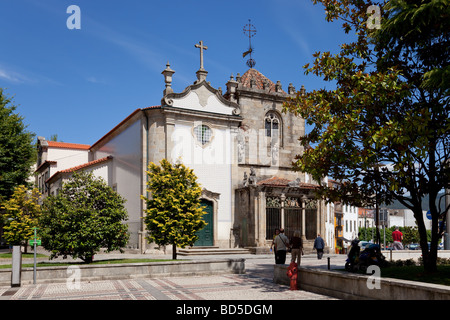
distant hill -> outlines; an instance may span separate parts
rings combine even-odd
[[[388,206],[382,206],[383,208],[394,209],[407,209],[406,207],[399,202],[397,201],[393,201],[395,202]],[[429,197],[428,195],[422,199],[422,210],[424,211],[428,211],[429,209]],[[445,206],[445,201],[446,200],[442,199],[440,209],[443,210]],[[436,203],[436,205],[439,205],[439,198],[444,195],[444,193],[440,193],[438,196]]]

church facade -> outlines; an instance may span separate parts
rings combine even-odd
[[[223,248],[248,247],[255,251],[266,251],[270,246],[275,228],[284,227],[289,237],[296,230],[300,231],[308,247],[317,235],[326,233],[325,226],[328,215],[325,203],[314,198],[313,191],[317,185],[308,179],[307,175],[292,170],[292,160],[303,151],[297,138],[305,134],[305,120],[291,113],[282,113],[282,103],[296,91],[290,83],[286,93],[279,82],[274,83],[252,67],[242,75],[231,76],[226,85],[226,92],[212,87],[207,80],[202,58],[195,82],[177,94],[172,88],[174,72],[168,63],[163,71],[165,86],[159,105],[137,109],[90,147],[82,147],[86,160],[66,167],[58,165],[58,160],[51,158],[49,150],[57,144],[48,142],[43,138],[38,139],[39,154],[36,174],[46,194],[56,194],[71,172],[78,170],[92,171],[127,199],[126,206],[129,216],[130,246],[144,252],[152,245],[147,243],[145,226],[143,222],[145,203],[140,196],[147,196],[147,167],[150,162],[158,164],[160,160],[167,159],[172,162],[180,161],[194,170],[202,189],[201,201],[206,207],[204,218],[208,224],[200,233],[196,246],[215,246]],[[71,146],[67,144],[67,153]]]

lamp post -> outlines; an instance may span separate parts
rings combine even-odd
[[[305,232],[306,228],[305,223],[305,218],[306,204],[306,200],[308,199],[306,195],[302,195],[301,199],[302,203],[302,219],[301,236],[302,240],[306,240],[306,236]]]
[[[284,208],[286,197],[284,193],[282,193],[280,197],[281,203],[281,228],[285,229],[285,221],[284,212]]]
[[[376,232],[376,244],[380,245],[381,248],[381,238],[379,228],[379,203],[378,198],[379,190],[379,184],[377,180],[376,184],[375,195],[376,216],[375,222]],[[377,163],[374,165],[376,172],[376,176],[379,180],[380,175],[379,172],[379,168],[382,166],[386,166],[383,164]]]

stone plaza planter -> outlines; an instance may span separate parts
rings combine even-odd
[[[229,273],[240,274],[245,273],[245,259],[240,258],[238,259],[225,259],[190,261],[176,261],[116,264],[76,265],[71,266],[37,267],[36,283],[59,283],[68,281],[69,278],[74,277],[74,269],[78,273],[82,281],[87,281],[117,279],[144,278],[152,278],[182,276],[203,275],[224,274]],[[33,284],[33,268],[23,268],[21,275],[21,284]],[[0,269],[0,285],[11,285],[11,269]]]

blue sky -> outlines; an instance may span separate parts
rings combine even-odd
[[[175,71],[172,88],[178,93],[197,79],[195,73],[199,68],[199,50],[193,46],[202,39],[208,48],[204,55],[204,66],[208,73],[207,79],[214,88],[222,87],[224,92],[230,75],[243,74],[248,68],[242,55],[248,48],[248,39],[242,31],[249,18],[258,32],[252,39],[256,69],[273,81],[280,80],[284,90],[291,83],[298,89],[303,84],[308,91],[331,85],[312,75],[304,75],[303,65],[313,61],[312,54],[317,51],[337,52],[340,44],[348,40],[339,23],[326,23],[322,5],[314,5],[308,0],[231,0],[227,1],[201,0],[108,0],[0,0],[0,31],[1,35],[0,66],[0,85],[13,100],[30,131],[48,139],[55,133],[60,141],[89,144],[94,143],[136,109],[160,104],[165,81],[161,74],[168,60]],[[71,5],[77,5],[81,10],[81,29],[68,30],[66,22],[71,15],[65,11]]]

